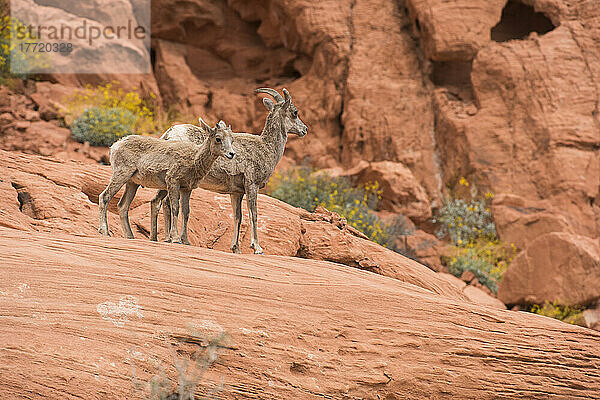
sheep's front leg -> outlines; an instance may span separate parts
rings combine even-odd
[[[239,236],[242,219],[242,204],[243,194],[230,194],[231,203],[233,211],[234,225],[234,230],[232,242],[231,247],[231,252],[241,254],[239,243]]]
[[[168,197],[170,205],[171,211],[171,221],[170,234],[169,234],[171,242],[176,243],[182,243],[180,236],[179,236],[177,224],[178,224],[179,205],[180,195],[180,188],[178,184],[176,183],[169,184],[168,182]]]
[[[187,227],[189,216],[189,212],[190,210],[189,205],[191,190],[181,190],[181,205],[183,221],[182,226],[182,234],[181,239],[183,244],[190,245],[187,235]]]
[[[166,190],[159,190],[151,202],[151,225],[150,240],[157,241],[157,223],[159,210],[161,206],[161,203],[168,193]],[[168,230],[165,230],[165,233],[168,237]],[[169,223],[170,226],[170,220]]]
[[[247,199],[247,204],[250,216],[251,228],[251,248],[253,248],[255,254],[264,254],[262,249],[259,244],[257,230],[257,199],[258,189],[256,185],[249,185],[246,189]]]
[[[118,204],[119,213],[123,232],[126,238],[133,239],[134,237],[131,228],[128,216],[128,211],[137,191],[139,185],[132,182],[128,182],[125,191]]]

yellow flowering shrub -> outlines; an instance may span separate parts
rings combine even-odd
[[[310,168],[304,167],[290,169],[283,173],[275,173],[267,187],[267,193],[271,196],[295,206],[300,207],[312,212],[318,205],[339,214],[347,220],[348,224],[362,232],[372,240],[385,246],[389,241],[388,227],[373,211],[377,206],[381,193],[377,182],[371,183],[358,187],[353,187],[351,181],[344,177],[332,177],[324,173],[319,173]]]
[[[507,244],[498,240],[492,214],[488,203],[493,197],[493,193],[488,192],[480,199],[476,188],[462,176],[457,184],[465,188],[469,188],[470,199],[452,198],[445,199],[442,206],[433,222],[438,225],[437,235],[441,238],[448,236],[453,245],[447,247],[447,251],[442,260],[452,274],[460,277],[464,271],[472,271],[479,281],[495,293],[505,271],[516,254],[516,248],[514,244]]]
[[[12,79],[19,78],[23,79],[27,76],[26,72],[32,70],[49,67],[49,60],[45,53],[21,51],[20,44],[35,41],[25,29],[25,25],[18,20],[8,15],[5,5],[0,6],[0,83],[4,84],[8,83]],[[24,39],[19,39],[16,34],[19,27],[26,33]],[[23,71],[23,73],[18,73],[18,71]]]
[[[93,107],[85,110],[81,116],[71,125],[71,135],[75,140],[83,143],[88,142],[94,146],[110,146],[116,141],[125,136],[132,134],[136,120],[134,114],[126,109],[118,107],[107,108],[97,107]]]
[[[443,260],[451,273],[459,277],[466,271],[471,271],[483,285],[487,286],[492,292],[496,293],[500,282],[509,265],[516,254],[516,248],[514,244],[508,245],[496,239],[494,240],[481,240],[468,242],[464,244],[449,246]]]
[[[547,302],[541,305],[535,304],[530,307],[527,311],[560,320],[567,323],[583,326],[586,326],[583,316],[584,307],[575,306],[561,305],[556,302],[551,303]]]
[[[116,86],[119,82],[108,83],[108,84],[95,87],[88,85],[84,88],[77,91],[65,101],[66,106],[61,111],[64,118],[68,125],[69,125],[83,114],[85,110],[90,108],[113,109],[125,110],[133,115],[134,119],[133,128],[137,134],[148,134],[155,133],[156,129],[153,110],[155,107],[149,101],[142,99],[138,92],[126,91]]]

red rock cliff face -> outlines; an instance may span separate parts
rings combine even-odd
[[[156,90],[165,104],[214,120],[223,118],[238,131],[260,132],[266,111],[251,91],[258,86],[288,87],[311,131],[303,140],[290,137],[285,156],[296,162],[307,162],[318,167],[353,170],[357,179],[380,178],[385,189],[383,205],[387,211],[401,211],[422,227],[439,206],[444,193],[461,175],[496,194],[494,213],[500,237],[524,250],[535,237],[558,231],[596,239],[600,236],[600,9],[597,0],[584,0],[566,3],[558,0],[445,1],[441,0],[244,1],[238,0],[157,0],[152,2],[153,76],[125,78],[125,83],[149,91]],[[55,78],[64,83],[95,82],[106,77]]]
[[[439,205],[446,188],[452,188],[459,176],[466,176],[481,188],[496,193],[494,212],[500,238],[517,244],[523,251],[534,238],[557,231],[596,239],[600,234],[600,116],[600,8],[595,0],[568,3],[550,0],[488,1],[392,0],[224,2],[195,0],[175,3],[155,2],[153,31],[157,52],[155,72],[164,99],[203,114],[228,120],[239,130],[260,131],[263,109],[250,92],[256,85],[288,86],[312,131],[304,141],[290,141],[286,154],[297,162],[307,161],[319,167],[361,168],[356,177],[381,177],[386,197],[394,196],[400,180],[411,189],[402,195],[411,204],[419,205],[404,213],[420,225],[427,220]],[[389,210],[398,212],[397,198],[383,199]],[[507,281],[502,292],[518,292]],[[532,276],[546,273],[542,264]],[[535,290],[521,295],[540,297]]]
[[[536,208],[562,215],[576,233],[598,237],[598,207],[600,124],[598,117],[599,78],[599,8],[590,0],[568,5],[555,1],[534,1],[446,2],[431,0],[326,1],[317,3],[300,1],[256,2],[195,0],[179,2],[153,2],[153,34],[156,51],[155,73],[163,99],[207,116],[227,119],[239,130],[260,131],[263,109],[250,92],[260,84],[289,87],[312,131],[304,141],[291,140],[286,154],[298,162],[306,160],[319,167],[352,167],[362,160],[369,162],[389,161],[409,168],[416,182],[427,194],[431,207],[437,207],[444,188],[454,183],[455,176],[466,175],[496,193],[508,193],[531,201],[550,200]],[[519,242],[519,237],[505,239]]]

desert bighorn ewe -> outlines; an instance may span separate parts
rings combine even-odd
[[[282,157],[289,132],[304,137],[308,129],[298,116],[298,110],[294,104],[288,91],[283,88],[284,98],[276,90],[268,88],[255,89],[255,93],[267,93],[275,99],[276,103],[266,97],[262,100],[269,113],[265,125],[260,135],[244,133],[232,133],[235,139],[234,146],[237,156],[234,160],[219,159],[213,165],[209,172],[200,183],[199,187],[219,193],[230,194],[234,219],[234,232],[231,250],[235,253],[241,253],[239,246],[239,234],[242,216],[241,204],[244,194],[246,194],[251,224],[251,246],[256,254],[262,254],[263,250],[259,244],[257,233],[257,191],[265,185]],[[185,141],[201,143],[205,140],[206,134],[202,129],[193,125],[175,125],[165,132],[161,138],[170,141]],[[167,194],[165,190],[160,190],[152,202],[157,205]],[[164,204],[165,226],[171,225],[169,209]],[[155,229],[158,213],[158,206],[151,216],[151,226]],[[150,236],[156,237],[156,230]]]
[[[107,205],[122,186],[126,183],[126,189],[118,204],[123,232],[127,238],[133,238],[128,216],[128,210],[139,186],[162,189],[168,194],[170,210],[173,217],[166,239],[181,243],[177,228],[177,221],[179,210],[180,190],[182,202],[182,211],[185,216],[189,213],[189,197],[192,189],[196,188],[218,157],[222,156],[232,160],[235,155],[235,151],[232,145],[233,137],[230,130],[222,128],[225,124],[212,128],[208,127],[208,138],[202,145],[186,142],[166,141],[156,138],[146,136],[130,135],[114,143],[110,150],[110,161],[114,172],[109,184],[99,197],[100,226],[98,232],[109,237],[107,218]]]

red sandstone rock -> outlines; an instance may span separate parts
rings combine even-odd
[[[381,200],[377,206],[383,210],[392,212],[402,214],[418,222],[424,222],[432,216],[429,201],[425,191],[415,178],[409,169],[400,163],[396,163],[387,161],[368,163],[363,161],[354,167],[348,170],[343,170],[339,168],[328,170],[332,176],[347,176],[352,178],[357,183],[365,184],[377,182],[381,191]]]
[[[316,214],[306,212],[264,195],[260,195],[258,226],[261,243],[266,253],[331,261],[362,269],[368,270],[416,285],[428,291],[462,299],[463,295],[425,266],[367,240],[364,235],[345,224],[345,220],[338,215],[324,210]],[[110,167],[78,163],[0,151],[0,174],[6,182],[0,189],[6,192],[2,196],[13,200],[6,203],[5,213],[16,213],[4,224],[14,227],[22,221],[24,230],[34,229],[45,232],[62,232],[85,236],[98,237],[98,196],[105,188],[111,176]],[[228,251],[233,236],[233,223],[229,197],[198,189],[192,194],[189,230],[189,240],[194,245]],[[130,217],[134,233],[140,238],[149,237],[150,207],[149,202],[155,194],[155,190],[141,188],[131,206]],[[109,204],[109,226],[112,236],[123,237],[116,206],[123,189]],[[240,235],[243,252],[250,252],[247,211],[244,205],[243,222]],[[22,216],[15,212],[15,196],[18,192],[22,201],[20,205]],[[159,221],[159,239],[163,236],[163,223]]]
[[[501,194],[495,197],[492,206],[492,211],[497,232],[501,240],[507,243],[514,243],[518,249],[525,249],[530,242],[545,234],[555,232],[561,232],[574,233],[568,222],[568,215],[563,215],[560,210],[554,209],[549,201],[527,201],[519,196]]]
[[[439,273],[437,276],[446,280],[457,288],[461,290],[464,295],[471,301],[477,304],[484,305],[488,307],[505,310],[506,306],[489,292],[484,290],[485,286],[481,287],[477,287],[466,283],[464,279],[455,277],[456,276],[446,273]]]
[[[504,275],[498,291],[498,298],[506,304],[542,304],[546,302],[555,302],[568,305],[586,305],[600,298],[600,241],[581,236],[565,233],[551,233],[539,237],[530,243],[528,247],[515,258]]]
[[[530,398],[593,398],[600,390],[600,378],[594,373],[600,353],[598,332],[528,313],[498,310],[444,297],[403,282],[332,263],[277,256],[235,255],[201,248],[116,238],[80,237],[63,234],[27,233],[0,227],[0,257],[4,273],[0,286],[0,309],[4,317],[0,329],[0,354],[2,358],[0,398],[142,398],[142,393],[133,391],[132,366],[139,381],[149,381],[160,363],[166,370],[166,376],[174,382],[173,353],[183,359],[196,349],[190,327],[209,337],[224,331],[230,339],[219,351],[220,358],[203,377],[200,388],[207,391],[209,384],[224,383],[219,398],[251,397],[269,399],[297,399],[310,397],[353,398],[467,398],[506,397],[507,392]]]
[[[154,76],[50,76],[56,84],[37,83],[37,92],[19,96],[0,93],[0,148],[91,162],[106,161],[106,149],[89,148],[70,141],[66,130],[36,121],[25,127],[26,114],[37,105],[42,119],[54,117],[48,110],[61,88],[118,79],[128,86],[148,91],[155,87],[168,101],[211,120],[226,119],[238,131],[260,132],[266,112],[252,91],[256,86],[288,87],[311,131],[300,143],[291,136],[286,153],[289,159],[322,167],[351,169],[362,161],[373,163],[389,162],[407,167],[413,178],[401,173],[389,182],[399,182],[426,196],[408,207],[397,200],[394,186],[386,200],[391,207],[405,207],[418,219],[427,213],[425,206],[435,210],[444,189],[463,175],[483,189],[495,192],[497,201],[510,192],[511,197],[493,204],[499,236],[523,249],[536,237],[556,230],[598,239],[600,223],[598,95],[600,40],[597,3],[593,0],[566,3],[552,0],[533,0],[526,3],[547,16],[557,28],[546,34],[525,32],[521,39],[496,43],[491,32],[500,21],[504,3],[428,0],[407,0],[408,15],[394,0],[320,1],[222,1],[189,0],[176,2],[153,1],[153,43],[157,56]],[[293,253],[296,235],[281,246]],[[521,210],[521,204],[544,210]],[[32,89],[18,82],[19,92]],[[23,125],[20,131],[10,124],[16,121]]]

